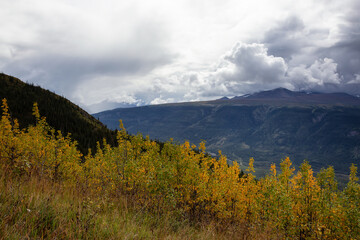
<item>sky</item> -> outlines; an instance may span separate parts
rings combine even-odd
[[[281,87],[293,90],[328,92],[344,92],[360,96],[360,0],[278,0],[274,1],[264,0],[140,0],[101,0],[0,0],[0,71],[50,90],[71,100],[92,113],[122,106],[130,106],[216,99],[225,96],[231,97]]]

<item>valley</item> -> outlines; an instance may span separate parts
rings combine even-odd
[[[115,130],[118,126],[118,120],[122,119],[129,133],[134,134],[141,133],[145,136],[162,141],[167,141],[171,138],[180,143],[187,140],[195,144],[205,140],[209,152],[215,156],[220,149],[232,160],[237,161],[244,169],[250,157],[255,157],[255,166],[260,170],[258,175],[263,175],[262,169],[268,169],[271,163],[278,163],[288,155],[296,165],[300,165],[306,159],[317,171],[321,168],[333,165],[339,174],[347,174],[349,164],[360,160],[360,99],[346,94],[329,94],[293,92],[285,89],[270,90],[245,97],[237,97],[230,99],[201,102],[197,102],[155,105],[124,109],[120,108],[95,114],[93,115],[110,128]]]

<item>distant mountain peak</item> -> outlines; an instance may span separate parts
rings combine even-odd
[[[225,96],[223,97],[216,100],[229,100],[229,98]]]
[[[251,95],[247,98],[283,98],[292,97],[296,96],[300,94],[305,94],[302,92],[294,92],[285,88],[276,88],[276,89],[264,91],[258,92]]]
[[[283,87],[278,87],[280,88],[271,89],[273,90],[268,90],[268,92],[294,92],[288,89]]]
[[[343,105],[360,105],[360,98],[346,93],[325,93],[306,91],[292,91],[288,89],[280,87],[275,89],[257,92],[256,93],[239,96],[237,96],[229,100],[234,103],[247,104],[281,104],[281,105],[290,103],[293,104],[309,104],[314,105],[318,104]]]

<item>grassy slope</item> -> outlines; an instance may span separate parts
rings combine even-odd
[[[126,239],[231,239],[240,237],[240,232],[232,226],[224,231],[224,225],[221,230],[214,224],[191,224],[184,219],[180,220],[173,216],[161,216],[150,213],[127,197],[121,196],[107,200],[103,198],[100,199],[85,192],[80,193],[52,182],[35,178],[19,180],[15,178],[7,179],[0,173],[0,239]]]

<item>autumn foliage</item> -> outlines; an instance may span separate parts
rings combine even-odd
[[[237,226],[245,237],[267,236],[268,238],[307,239],[357,239],[360,235],[360,186],[358,182],[356,165],[351,165],[348,185],[342,191],[338,189],[333,167],[324,168],[315,176],[311,166],[305,161],[296,172],[289,158],[285,158],[280,165],[280,170],[274,163],[266,177],[257,180],[254,175],[254,159],[250,159],[249,166],[243,174],[236,162],[230,164],[221,151],[216,159],[206,154],[205,144],[201,142],[198,147],[187,142],[178,146],[171,141],[161,145],[140,135],[129,136],[120,120],[121,129],[117,134],[117,147],[112,147],[104,141],[98,144],[97,151],[86,156],[81,155],[74,141],[51,128],[41,116],[35,103],[32,111],[37,124],[26,129],[19,129],[17,121],[12,119],[5,98],[2,104],[2,116],[0,124],[0,166],[6,178],[35,176],[99,197],[115,198],[125,195],[151,212],[158,214],[170,212],[194,222],[209,221],[218,221],[223,226]]]

